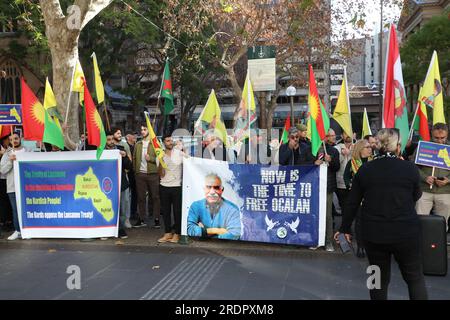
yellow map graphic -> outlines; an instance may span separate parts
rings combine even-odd
[[[439,150],[438,157],[443,159],[447,166],[450,167],[450,159],[449,154],[447,148],[442,148],[444,149]]]
[[[74,199],[88,199],[92,200],[93,205],[95,208],[104,218],[108,222],[112,220],[114,216],[114,212],[112,202],[102,191],[100,185],[99,179],[97,177],[94,173],[92,168],[90,166],[88,170],[84,175],[76,175]]]

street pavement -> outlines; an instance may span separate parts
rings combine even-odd
[[[173,244],[158,244],[156,240],[163,234],[162,230],[143,228],[130,230],[128,239],[111,239],[86,242],[75,239],[41,239],[9,241],[0,240],[0,299],[127,299],[158,300],[194,300],[198,299],[215,300],[272,300],[305,299],[323,300],[336,299],[368,299],[366,268],[368,264],[366,259],[359,259],[351,254],[343,254],[338,251],[331,253],[321,250],[311,251],[304,247],[214,240],[203,241],[191,239],[187,245]],[[450,275],[443,277],[425,276],[430,299],[450,299]],[[389,299],[408,299],[407,288],[395,263],[389,291]],[[73,275],[66,272],[69,266],[80,267],[80,289],[69,290],[67,286],[68,278]]]

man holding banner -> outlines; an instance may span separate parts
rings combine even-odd
[[[0,167],[0,173],[6,176],[7,184],[7,192],[11,205],[13,213],[13,220],[15,232],[7,239],[11,241],[21,238],[21,232],[16,201],[15,185],[14,178],[14,161],[16,161],[16,153],[22,152],[26,151],[21,144],[21,139],[18,133],[13,133],[12,138],[12,148],[9,148],[3,156],[1,160]]]
[[[416,202],[416,210],[418,214],[429,215],[433,207],[436,214],[444,217],[448,223],[450,215],[450,170],[446,170],[441,168],[434,168],[426,166],[419,166],[421,179],[421,188],[423,192],[422,197]],[[445,145],[449,145],[448,140],[448,125],[441,123],[436,123],[432,128],[432,139],[434,143]],[[446,158],[450,164],[450,160],[447,153],[447,157],[443,156],[445,162]]]

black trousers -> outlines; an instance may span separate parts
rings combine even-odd
[[[161,210],[163,215],[165,231],[166,233],[170,233],[172,230],[172,225],[174,225],[175,233],[181,235],[181,221],[182,191],[182,187],[165,187],[160,185],[160,192]],[[174,219],[173,224],[171,219],[172,207]]]
[[[339,205],[341,208],[341,214],[343,214],[347,199],[350,192],[350,190],[345,189],[341,189],[337,188],[335,192],[338,199]]]
[[[371,300],[387,300],[388,294],[388,289],[391,273],[391,256],[393,255],[399,266],[403,278],[408,286],[409,296],[411,300],[424,300],[428,299],[423,272],[422,259],[421,252],[420,237],[399,243],[385,244],[378,244],[366,241],[364,243],[370,265],[379,266],[381,275],[381,289],[370,289],[370,296]]]
[[[6,179],[0,179],[0,222],[4,223],[8,221],[12,223],[13,219],[12,208],[7,194],[7,190]]]
[[[131,199],[130,217],[135,218],[137,217],[137,203],[138,205],[137,197],[137,193],[135,176],[134,172],[130,171],[131,172],[128,172],[129,184]]]

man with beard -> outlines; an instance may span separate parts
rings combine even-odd
[[[162,139],[165,147],[164,161],[167,166],[168,167],[164,169],[160,164],[159,168],[161,180],[160,183],[160,191],[161,209],[163,217],[165,232],[164,236],[157,240],[160,243],[169,242],[174,243],[178,243],[180,239],[181,231],[182,191],[182,173],[183,159],[184,155],[182,151],[174,147],[173,139],[171,135],[165,134]],[[171,217],[173,210],[173,221]]]
[[[113,128],[112,131],[115,145],[119,145],[123,147],[127,154],[127,155],[131,161],[132,158],[131,151],[129,146],[127,142],[123,141],[122,140],[122,134],[121,129],[117,127],[118,128]]]
[[[223,198],[222,195],[224,190],[221,179],[217,174],[208,174],[205,178],[205,199],[196,201],[191,204],[188,215],[187,232],[189,236],[206,237],[210,237],[224,239],[238,240],[241,235],[241,225],[239,208],[231,202]]]
[[[9,198],[13,213],[13,221],[15,232],[7,239],[11,241],[21,238],[21,232],[19,224],[18,214],[17,209],[15,189],[14,178],[14,161],[16,161],[16,154],[22,152],[26,152],[22,145],[20,136],[16,131],[11,137],[12,148],[9,148],[3,156],[0,163],[0,172],[2,175],[6,175],[7,185],[7,193]]]
[[[136,143],[133,155],[133,168],[135,173],[138,202],[139,219],[133,227],[138,228],[147,226],[145,221],[147,216],[146,201],[147,191],[152,200],[152,204],[154,221],[154,228],[160,229],[160,207],[159,186],[160,180],[157,167],[156,154],[150,139],[148,129],[146,124],[142,124],[141,127],[142,140]]]

